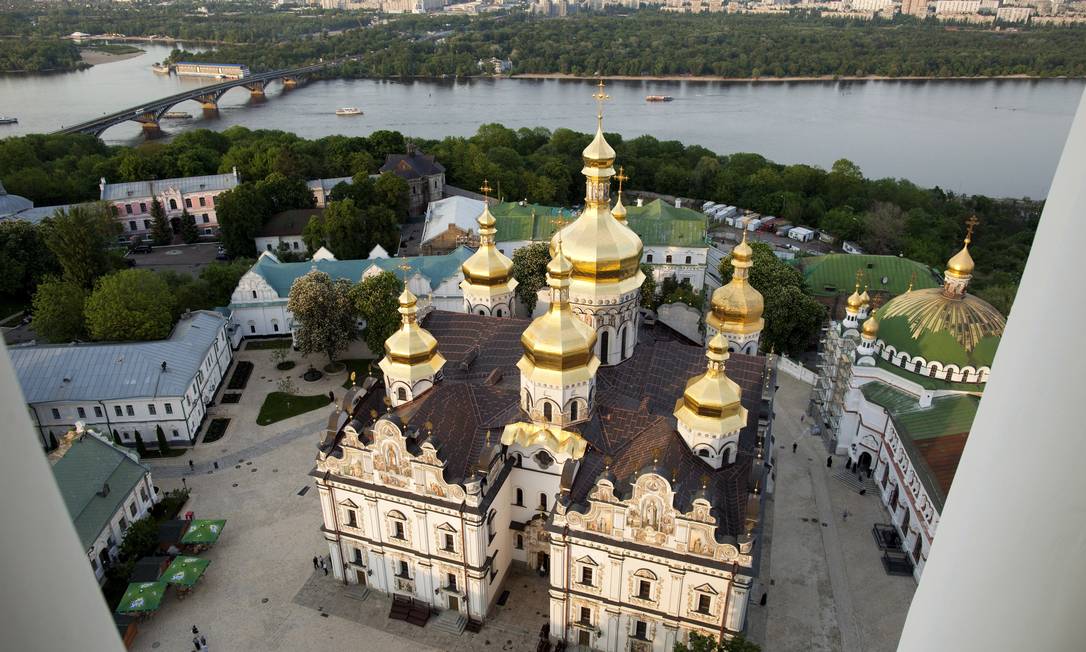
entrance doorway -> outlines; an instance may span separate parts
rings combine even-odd
[[[592,645],[590,639],[591,637],[589,632],[584,630],[578,630],[578,645],[589,647]]]
[[[450,610],[459,611],[459,598],[454,596],[449,595],[448,598],[448,607]]]
[[[180,233],[181,227],[181,217],[171,217],[170,222],[171,228],[173,233],[176,234]]]
[[[871,476],[872,468],[871,469],[872,457],[868,452],[863,452],[860,456],[857,463],[858,468],[861,473],[865,473],[869,477]]]
[[[541,575],[545,574],[549,572],[549,554],[541,551],[537,553],[537,568]]]
[[[357,584],[361,587],[365,587],[367,583],[366,580],[366,572],[363,570],[356,570]]]

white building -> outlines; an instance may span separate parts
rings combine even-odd
[[[78,431],[74,429],[61,437],[58,448],[49,455],[54,477],[98,583],[104,582],[106,568],[118,558],[119,546],[128,527],[134,522],[146,516],[157,500],[149,467],[141,463],[135,452],[113,445],[107,436],[82,426]]]
[[[812,395],[812,403],[829,450],[848,456],[852,465],[874,479],[880,499],[889,512],[887,564],[920,578],[937,528],[943,505],[964,447],[1005,325],[1005,318],[986,302],[966,292],[974,268],[967,244],[948,262],[942,287],[906,291],[867,316],[870,308],[858,288],[848,299],[844,321],[832,324],[822,345],[819,380]]]
[[[315,206],[318,208],[324,208],[330,200],[330,196],[333,189],[341,183],[353,184],[353,177],[337,177],[333,178],[316,179],[307,181],[307,186],[313,195],[316,202]]]
[[[232,360],[227,319],[217,312],[197,311],[182,316],[168,339],[145,342],[94,344],[69,344],[10,348],[9,352],[34,424],[39,430],[43,447],[50,448],[53,441],[81,422],[100,431],[115,434],[124,445],[135,446],[137,431],[146,445],[153,446],[156,440],[156,427],[161,426],[170,444],[192,445],[206,413],[206,407],[213,399]]]
[[[408,277],[409,287],[420,298],[420,308],[424,313],[432,309],[459,311],[463,309],[463,294],[459,286],[463,278],[460,266],[473,253],[468,248],[461,247],[446,255],[399,258],[389,258],[383,249],[376,248],[366,260],[338,260],[323,248],[314,254],[312,262],[283,263],[266,250],[249,271],[242,276],[228,306],[231,321],[234,327],[234,346],[244,337],[285,335],[293,333],[293,317],[287,308],[290,289],[296,279],[315,269],[328,273],[334,279],[344,278],[354,283],[387,270],[402,276],[398,266],[405,263],[411,267]]]
[[[387,341],[381,381],[372,378],[349,390],[328,419],[313,472],[321,503],[323,528],[336,578],[390,593],[428,615],[431,609],[459,611],[461,619],[485,620],[510,576],[531,568],[539,578],[520,573],[515,582],[541,582],[548,590],[549,640],[596,649],[669,651],[693,632],[728,637],[742,631],[755,568],[763,482],[773,447],[769,431],[773,381],[765,357],[728,354],[720,337],[708,349],[647,337],[636,343],[632,356],[604,367],[597,353],[599,330],[574,304],[574,283],[608,282],[583,276],[590,259],[571,259],[566,252],[576,228],[556,240],[548,268],[548,311],[533,321],[434,311],[420,324],[413,294],[405,289],[400,299],[403,327]],[[602,168],[598,142],[585,152],[591,197]],[[608,212],[579,220],[616,220]],[[635,245],[631,252],[635,270],[641,256]],[[383,415],[387,391],[391,410]]]
[[[237,186],[240,181],[235,167],[232,173],[192,177],[117,183],[108,183],[104,177],[100,180],[100,199],[112,205],[117,221],[122,225],[124,235],[149,237],[154,220],[150,213],[153,199],[158,198],[175,233],[180,232],[182,212],[188,210],[201,234],[210,236],[218,232],[215,202],[218,195]]]
[[[321,217],[323,213],[323,208],[312,208],[308,209],[294,209],[280,212],[270,217],[264,224],[254,239],[255,247],[258,252],[268,252],[275,253],[279,251],[280,247],[284,247],[287,251],[304,256],[309,254],[308,248],[303,239],[304,230],[309,221],[315,217]]]

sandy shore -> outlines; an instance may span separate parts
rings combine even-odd
[[[124,54],[112,54],[100,51],[88,49],[82,49],[80,52],[82,60],[89,65],[94,65],[105,64],[141,56],[145,52],[141,50],[139,52]]]
[[[1045,77],[1023,74],[1019,75],[935,77],[936,76],[838,76],[830,75],[807,77],[760,77],[754,78],[697,75],[649,76],[605,75],[602,79],[616,81],[658,81],[665,82],[680,81],[746,83],[754,82],[763,83],[829,82],[838,81],[968,81],[1013,80],[1082,79],[1075,77]],[[509,79],[553,79],[576,80],[598,80],[599,76],[565,74],[561,73],[526,73],[510,75]]]

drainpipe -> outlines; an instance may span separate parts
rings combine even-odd
[[[464,607],[470,620],[471,619],[469,598],[470,596],[470,581],[468,573],[467,557],[466,538],[464,514],[464,508],[466,503],[462,501],[459,509],[461,526],[461,545],[462,565],[464,569],[465,587],[464,596]],[[481,618],[485,617],[485,614],[481,614]]]
[[[109,413],[107,408],[102,400],[98,400],[97,402],[102,408],[103,413],[105,417],[107,425],[107,429],[109,430],[109,434],[111,441],[113,438],[113,431],[111,423],[109,419]]]
[[[565,541],[566,549],[566,567],[565,590],[566,595],[565,602],[565,626],[563,632],[563,640],[565,641],[568,637],[567,632],[571,630],[570,613],[570,603],[571,565],[570,560],[572,551],[570,542],[568,538],[568,524],[563,529],[563,537]]]
[[[332,505],[332,512],[335,531],[337,539],[336,544],[340,550],[340,564],[344,566],[343,558],[343,551],[340,542],[340,527],[338,521],[337,505],[334,494],[334,487],[328,483],[329,492]],[[346,568],[344,567],[340,569],[341,571],[344,585],[350,584],[347,579]],[[330,557],[329,564],[330,566],[332,561]]]
[[[49,444],[48,440],[44,436],[42,429],[42,424],[40,416],[37,411],[34,405],[30,404],[30,409],[34,412],[37,430],[42,441],[45,449],[48,450]]]

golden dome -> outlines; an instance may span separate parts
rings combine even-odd
[[[721,434],[736,432],[747,424],[747,411],[741,404],[741,391],[738,385],[725,375],[725,363],[729,357],[726,339],[719,333],[710,340],[706,351],[707,369],[704,373],[688,381],[682,398],[676,402],[674,416],[688,427],[701,432]]]
[[[870,305],[870,296],[868,292],[868,288],[865,284],[863,293],[860,296],[861,303],[864,307]]]
[[[849,310],[853,312],[858,312],[861,308],[863,304],[863,298],[859,291],[859,282],[857,281],[854,291],[847,299],[846,305]]]
[[[563,254],[563,242],[558,240],[553,258],[547,266],[548,276],[547,282],[551,290],[551,302],[547,312],[534,320],[523,333],[521,338],[524,353],[517,365],[524,375],[534,381],[552,385],[564,385],[588,380],[593,376],[600,363],[594,352],[596,331],[572,314],[568,300],[568,294],[571,276],[575,271],[574,265]]]
[[[874,312],[864,322],[862,326],[862,335],[869,339],[873,339],[877,336],[879,325]]]
[[[615,205],[611,211],[612,216],[622,224],[626,224],[627,220],[627,208],[622,204],[621,194],[619,194]]]
[[[463,263],[461,267],[464,279],[461,285],[462,290],[466,286],[482,286],[470,288],[477,293],[491,287],[496,294],[510,291],[516,286],[516,281],[512,279],[512,261],[495,248],[494,241],[496,219],[490,213],[488,204],[484,204],[484,210],[477,220],[480,227],[480,248]]]
[[[587,147],[583,150],[582,155],[586,166],[602,168],[610,167],[614,161],[616,156],[616,152],[609,144],[604,136],[602,129],[602,116],[598,121],[597,130],[593,139]]]
[[[1005,317],[984,300],[969,294],[949,295],[941,288],[926,288],[898,295],[878,310],[879,339],[896,351],[947,364],[979,366],[990,366],[1006,323]]]
[[[975,267],[975,265],[968,249],[971,239],[973,229],[978,222],[974,215],[967,222],[967,230],[963,246],[947,263],[946,274],[954,278],[966,280],[971,277]]]
[[[731,264],[733,268],[733,276],[729,283],[715,290],[711,299],[711,311],[707,318],[707,323],[719,332],[742,334],[763,330],[764,322],[762,316],[764,309],[764,299],[761,293],[750,285],[748,278],[750,269],[753,265],[752,259],[753,251],[746,239],[746,231],[744,231],[742,240],[732,251]]]
[[[398,299],[400,306],[398,310],[402,317],[402,326],[385,341],[386,355],[378,364],[386,375],[399,379],[413,381],[418,379],[435,375],[445,362],[444,357],[438,352],[436,339],[417,323],[417,298],[406,286]]]

